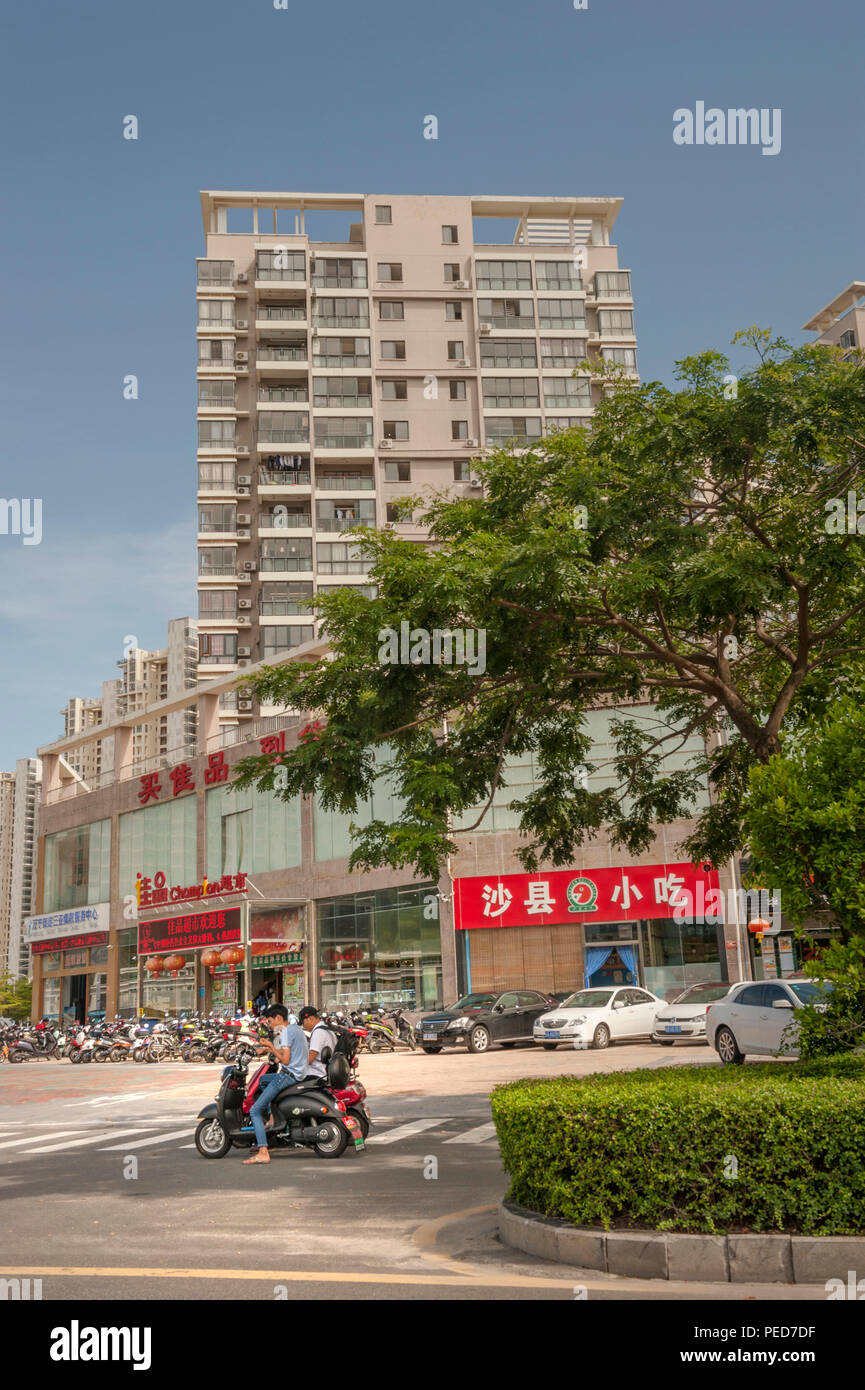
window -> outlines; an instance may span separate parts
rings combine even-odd
[[[392,223],[392,210],[391,205],[375,205],[375,223],[381,225],[388,225]]]
[[[580,290],[582,287],[581,272],[570,260],[548,261],[537,260],[536,263],[537,289],[572,290]]]
[[[197,797],[192,795],[119,815],[118,893],[124,895],[135,891],[136,876],[139,871],[145,876],[151,876],[157,872],[165,872],[168,884],[186,884],[194,882],[196,877],[196,849]],[[161,773],[159,780],[170,793],[171,787]]]
[[[110,820],[104,820],[45,836],[45,870],[43,911],[48,912],[79,907],[106,901],[109,897]]]
[[[393,524],[404,522],[408,519],[402,514],[400,505],[387,503],[385,509],[387,522]]]
[[[478,299],[478,313],[480,322],[489,322],[493,327],[501,329],[528,330],[533,329],[535,321],[533,304],[530,299]]]
[[[355,543],[351,544],[342,542],[332,543],[321,543],[317,544],[317,562],[319,574],[355,573],[367,575],[373,559],[364,557],[360,546]]]
[[[633,312],[629,310],[598,310],[598,317],[600,335],[621,336],[633,336],[634,332],[633,321]]]
[[[407,421],[397,420],[385,420],[383,426],[383,438],[390,440],[407,440],[409,437],[409,425]]]
[[[541,338],[541,358],[543,367],[572,367],[585,358],[586,354],[586,347],[585,340],[580,338]]]
[[[370,367],[370,338],[348,337],[320,337],[315,340],[313,359],[314,366]]]
[[[534,339],[517,339],[499,340],[491,338],[481,339],[480,346],[481,366],[485,368],[537,368],[536,346]]]
[[[560,300],[539,298],[538,303],[539,326],[543,328],[560,329],[580,329],[586,327],[584,306],[581,300],[572,299]]]
[[[457,361],[464,360],[465,356],[464,340],[448,340],[447,351],[448,360],[453,361]]]
[[[203,577],[213,576],[224,577],[237,574],[237,555],[236,546],[209,546],[200,548],[198,552],[199,563],[198,568],[199,575]]]
[[[199,617],[216,619],[223,618],[230,619],[236,615],[236,604],[237,596],[234,590],[205,589],[199,592]]]
[[[478,289],[532,289],[531,263],[527,261],[478,260],[476,264],[476,280]]]
[[[839,346],[842,348],[852,348],[856,346],[855,332],[852,330],[848,330],[841,335],[839,341]]]
[[[601,354],[603,360],[615,363],[628,370],[636,371],[636,351],[631,348],[603,347]]]
[[[758,1007],[762,1006],[763,1000],[763,987],[760,983],[746,987],[735,996],[735,1004],[743,1006]]]
[[[544,378],[544,408],[560,408],[591,407],[592,401],[590,381],[585,377]]]
[[[389,380],[383,380],[381,384],[382,400],[403,400],[407,399],[407,381],[404,379],[391,379]]]
[[[233,408],[235,404],[235,385],[233,380],[211,379],[206,379],[199,382],[199,405],[204,407],[221,408]]]
[[[410,463],[402,461],[393,461],[389,460],[384,463],[384,480],[388,482],[410,482]]]
[[[261,627],[262,649],[262,655],[265,660],[278,652],[288,650],[310,640],[315,633],[310,625],[292,624],[290,625],[267,625]]]
[[[380,344],[380,355],[383,360],[404,360],[406,355],[405,344],[405,340],[383,340]]]
[[[379,316],[381,320],[402,320],[404,317],[404,303],[400,301],[381,300],[379,304]]]
[[[459,482],[468,482],[470,479],[470,465],[468,461],[461,460],[453,462],[454,481]]]
[[[442,225],[442,241],[446,244],[457,244],[458,240],[458,229],[456,225]]]
[[[597,271],[595,277],[596,298],[631,297],[629,272],[623,271]]]
[[[384,282],[401,282],[403,279],[403,269],[401,263],[379,263],[377,267],[377,280]]]
[[[347,377],[314,377],[314,405],[319,408],[338,408],[345,406],[360,408],[372,408],[371,382],[370,378]]]
[[[264,281],[305,281],[305,255],[303,251],[290,251],[285,248],[269,250],[261,250],[257,251],[256,279]]]
[[[234,462],[215,461],[198,463],[198,491],[235,491],[235,466]]]
[[[283,866],[295,866],[301,863],[301,801],[299,796],[286,800],[273,793],[259,793],[251,788],[236,793],[225,783],[206,791],[206,870],[209,878],[216,879],[225,874],[266,872]],[[189,882],[188,878],[174,881]]]
[[[258,413],[258,438],[261,443],[288,443],[309,442],[309,412],[270,411]]]
[[[198,264],[198,285],[203,288],[214,287],[234,287],[234,262],[225,260],[200,260]]]
[[[235,420],[202,420],[198,422],[199,448],[204,449],[233,449],[235,440]]]
[[[311,281],[312,285],[317,288],[367,288],[367,263],[363,259],[348,257],[318,257],[314,260]]]
[[[444,263],[444,283],[454,283],[460,279],[460,268],[459,263]]]
[[[539,391],[537,379],[518,377],[483,378],[483,402],[485,408],[523,408],[529,406],[539,406]]]
[[[485,421],[487,443],[500,443],[513,440],[519,442],[538,441],[541,437],[541,423],[539,418],[529,417],[503,416],[495,417],[486,416]]]
[[[201,300],[198,304],[198,323],[204,325],[211,324],[229,327],[234,325],[234,301],[229,299],[215,299],[213,300]]]
[[[373,420],[368,417],[320,417],[316,422],[316,447],[344,449],[351,448],[371,448],[373,444]]]
[[[199,661],[204,664],[232,665],[236,663],[238,638],[236,633],[199,633]]]
[[[462,321],[463,317],[463,304],[459,301],[448,301],[446,304],[446,321]]]
[[[199,341],[198,348],[198,359],[201,366],[209,365],[229,367],[234,365],[235,341],[231,338],[224,338],[210,339],[204,338]]]
[[[453,379],[449,381],[449,398],[453,401],[467,400],[466,386],[466,382],[458,379]]]
[[[235,504],[214,504],[199,505],[198,533],[217,532],[233,532],[235,528]]]
[[[260,569],[264,572],[278,572],[307,571],[312,569],[312,538],[288,538],[262,538],[261,545]]]
[[[468,421],[451,421],[452,440],[466,440],[468,437]]]
[[[312,599],[313,587],[312,581],[276,581],[262,584],[260,610],[262,616],[287,616],[301,614],[311,615],[312,610],[305,600]]]
[[[342,532],[358,525],[375,526],[375,501],[371,499],[358,499],[352,498],[344,500],[318,500],[316,508],[316,528],[320,531]]]
[[[315,301],[314,321],[318,326],[331,327],[369,327],[369,309],[368,300],[354,297],[318,297]]]

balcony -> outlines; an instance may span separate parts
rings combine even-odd
[[[300,403],[308,405],[309,401],[308,387],[304,384],[295,386],[263,386],[259,388],[258,401],[264,404],[289,403]]]
[[[221,566],[215,565],[210,566],[205,570],[199,570],[198,575],[198,580],[201,581],[212,579],[235,579],[237,576],[236,563],[234,564]]]
[[[288,512],[275,514],[269,513],[261,513],[258,518],[259,532],[272,530],[278,532],[285,529],[293,530],[302,529],[311,529],[312,520],[310,512]]]
[[[277,486],[288,491],[298,487],[310,487],[311,477],[309,470],[289,470],[260,466],[258,470],[260,487],[268,487]]]
[[[373,477],[360,474],[329,475],[316,470],[316,491],[373,491],[375,487],[375,481]]]
[[[313,321],[317,328],[356,328],[369,329],[370,325],[368,310],[366,313],[352,314],[316,314]]]
[[[373,451],[374,445],[372,434],[321,434],[317,432],[316,445],[317,450],[334,449],[349,451]]]

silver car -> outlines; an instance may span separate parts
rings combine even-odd
[[[679,1041],[707,1043],[706,1022],[709,1005],[727,996],[732,987],[729,982],[706,982],[692,985],[656,1013],[652,1035],[652,1041],[664,1046],[672,1046]]]

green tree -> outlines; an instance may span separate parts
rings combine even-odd
[[[0,977],[0,1015],[17,1020],[24,1020],[30,1017],[32,997],[32,983],[25,978],[17,978],[8,973],[3,973]]]
[[[412,865],[421,876],[434,875],[455,844],[451,818],[490,801],[506,780],[506,757],[533,751],[540,783],[515,805],[524,834],[523,865],[565,864],[600,826],[635,854],[652,845],[654,825],[692,814],[708,775],[716,794],[684,848],[693,859],[725,860],[742,841],[742,801],[750,768],[778,755],[789,732],[804,727],[824,710],[832,692],[861,677],[865,652],[865,564],[859,535],[833,532],[830,523],[850,489],[865,488],[865,372],[861,355],[845,362],[837,350],[814,346],[794,348],[755,329],[744,335],[759,359],[734,379],[728,359],[714,350],[678,363],[679,388],[611,379],[590,431],[569,430],[529,449],[499,448],[477,464],[484,496],[414,498],[411,504],[429,528],[428,544],[410,543],[392,532],[357,528],[379,595],[371,600],[346,588],[318,600],[333,659],[267,669],[248,682],[259,697],[327,721],[282,759],[281,794],[319,793],[325,806],[353,814],[381,775],[391,777],[404,809],[393,823],[378,820],[356,831],[352,867]],[[421,640],[408,664],[387,662],[386,633],[405,621],[412,630],[472,630],[485,635],[484,667],[425,662]],[[591,791],[582,772],[592,772],[585,713],[600,704],[614,708],[649,697],[661,714],[655,734],[622,717],[614,722],[613,787]],[[241,762],[239,785],[273,789],[277,769],[267,756]],[[707,752],[676,771],[664,770],[662,757],[695,733],[707,741]]]

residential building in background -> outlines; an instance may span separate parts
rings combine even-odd
[[[817,343],[849,349],[865,347],[865,281],[854,281],[828,304],[803,325],[803,330],[818,333]]]
[[[3,771],[0,775],[0,973],[6,970],[9,947],[11,916],[15,781],[15,773]]]
[[[198,558],[200,678],[205,681],[295,648],[316,634],[307,599],[338,585],[368,587],[368,563],[345,533],[355,525],[387,526],[422,542],[423,528],[397,519],[394,506],[405,495],[444,486],[467,495],[481,489],[471,461],[487,447],[511,441],[528,446],[556,430],[588,424],[600,390],[589,372],[574,377],[574,369],[603,357],[637,374],[631,273],[621,268],[611,234],[622,199],[203,192],[205,255],[198,262]],[[222,722],[233,723],[273,712],[232,691],[220,703]]]
[[[23,924],[34,910],[38,843],[38,821],[42,768],[39,758],[23,758],[16,761],[15,778],[10,917],[9,935],[6,953],[6,969],[14,976],[28,976],[31,972],[30,952],[25,940]],[[0,966],[4,957],[0,953]]]

